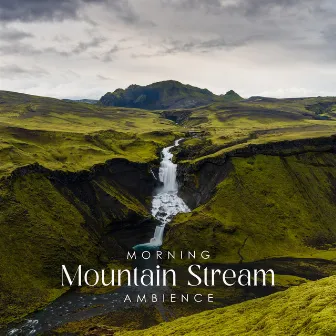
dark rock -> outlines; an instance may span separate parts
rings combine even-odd
[[[106,93],[100,100],[100,104],[107,106],[114,106],[136,108],[149,109],[153,110],[158,109],[176,109],[191,108],[209,104],[215,101],[228,101],[241,100],[241,97],[232,90],[225,95],[218,96],[206,89],[202,89],[189,85],[185,85],[179,82],[171,80],[155,83],[146,86],[132,85],[125,89],[118,89],[113,92]],[[171,116],[171,120],[175,121],[175,116]]]

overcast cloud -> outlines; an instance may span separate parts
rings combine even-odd
[[[136,84],[143,85],[162,80],[173,79],[221,93],[233,89],[243,96],[262,95],[281,97],[328,95],[336,95],[336,26],[335,21],[336,3],[332,0],[58,0],[0,0],[0,89],[64,98],[98,98],[106,92]]]

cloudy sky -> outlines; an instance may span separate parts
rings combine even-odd
[[[221,93],[233,89],[243,96],[260,95],[282,97],[328,95],[336,95],[336,1],[332,0],[27,0],[0,0],[0,89],[64,98],[96,98],[119,87],[125,88],[131,84],[143,85],[162,80],[173,79]]]

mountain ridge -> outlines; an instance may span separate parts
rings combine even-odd
[[[209,104],[218,101],[237,101],[242,99],[237,93],[232,90],[223,95],[216,95],[207,89],[203,89],[187,84],[183,84],[177,81],[171,80],[162,81],[143,86],[133,84],[125,89],[118,88],[113,92],[109,92],[100,98],[100,104],[107,106],[129,107],[147,109],[152,110],[165,109],[191,108]]]

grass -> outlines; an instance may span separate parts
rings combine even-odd
[[[159,148],[171,143],[177,136],[181,136],[180,129],[170,121],[162,118],[158,114],[136,109],[108,108],[92,105],[66,102],[50,98],[38,97],[0,91],[0,145],[0,176],[5,176],[18,167],[36,162],[50,169],[56,170],[75,171],[89,168],[98,163],[102,163],[111,158],[125,158],[134,162],[150,162],[158,159]]]
[[[187,162],[201,161],[204,157],[215,157],[220,156],[233,149],[245,147],[250,144],[257,144],[287,140],[313,138],[328,136],[332,135],[336,133],[336,114],[332,108],[327,110],[329,120],[320,120],[316,119],[319,115],[313,111],[311,106],[318,104],[336,104],[336,98],[306,98],[308,99],[286,100],[267,99],[259,101],[246,101],[231,103],[216,103],[207,106],[189,110],[188,116],[181,124],[189,130],[195,130],[203,132],[203,136],[199,137],[199,140],[203,140],[202,147],[197,143],[193,144],[189,142],[181,146],[188,153],[180,159]],[[170,113],[181,113],[177,110]]]
[[[0,271],[0,326],[7,323],[45,305],[64,292],[59,283],[59,265],[64,264],[74,267],[79,264],[94,267],[106,263],[108,253],[121,254],[123,250],[114,235],[117,230],[149,216],[148,204],[149,198],[142,186],[150,165],[157,165],[160,149],[190,131],[197,131],[198,137],[189,137],[183,144],[177,159],[187,164],[193,164],[207,157],[222,157],[226,152],[253,144],[260,144],[285,140],[318,138],[335,134],[336,126],[335,98],[314,98],[291,100],[263,100],[231,102],[219,102],[200,108],[169,111],[167,117],[177,115],[182,116],[180,125],[166,119],[162,111],[147,111],[139,109],[105,107],[0,91],[0,178]],[[303,153],[285,157],[260,155],[248,158],[230,158],[233,168],[229,176],[218,185],[211,199],[190,213],[176,216],[166,237],[165,248],[173,250],[210,250],[213,262],[222,263],[248,261],[283,256],[336,260],[335,200],[336,160],[333,153],[311,153]],[[6,179],[15,169],[36,162],[52,171],[73,172],[83,176],[83,171],[114,158],[122,158],[135,162],[148,164],[133,181],[126,173],[130,168],[119,170],[117,175],[112,169],[91,179],[68,184],[41,173],[28,173]],[[72,325],[77,331],[90,332],[89,325],[96,323],[98,332],[108,331],[108,318],[102,317],[89,322],[79,322]],[[154,312],[149,312],[151,324],[146,326],[142,324],[143,315],[137,315],[136,322],[132,320],[132,314],[126,317],[125,325],[134,328],[148,327],[161,321]],[[286,287],[305,281],[304,277],[290,277],[287,273],[278,279],[279,286]],[[200,172],[196,172],[193,178],[197,187],[200,183]],[[124,178],[128,180],[122,186],[119,182]],[[112,317],[119,323],[120,315]],[[105,238],[108,244],[101,245]]]
[[[168,250],[194,250],[199,251],[208,250],[212,254],[211,262],[227,262],[252,261],[265,258],[285,256],[300,257],[312,257],[318,254],[320,258],[336,259],[335,243],[336,239],[336,228],[334,222],[336,215],[335,197],[336,165],[336,156],[331,153],[310,153],[293,156],[285,157],[259,155],[248,158],[232,158],[232,170],[228,177],[218,185],[213,196],[207,203],[200,206],[190,213],[178,215],[172,222],[165,239],[164,248]],[[195,180],[196,186],[198,177],[196,173]]]
[[[216,310],[181,318],[169,323],[163,323],[148,330],[116,333],[119,335],[144,335],[148,336],[189,335],[219,335],[232,336],[237,335],[246,336],[250,335],[257,336],[331,336],[336,334],[336,308],[335,304],[336,296],[335,292],[336,276],[306,284],[263,298]]]
[[[2,196],[0,219],[0,271],[2,275],[0,279],[1,296],[0,305],[0,325],[10,321],[40,307],[53,300],[66,290],[59,285],[60,264],[67,264],[70,268],[79,262],[85,265],[98,264],[98,249],[95,242],[83,226],[84,219],[77,209],[66,200],[43,175],[30,175],[16,180],[12,191]]]
[[[61,265],[65,265],[71,273],[81,264],[84,269],[95,268],[103,268],[104,264],[112,257],[117,260],[126,255],[124,250],[110,233],[121,229],[123,225],[131,226],[144,218],[150,216],[145,199],[138,197],[111,177],[99,174],[88,181],[81,181],[65,183],[39,173],[31,173],[15,178],[10,181],[2,181],[0,187],[0,271],[1,275],[0,280],[0,326],[8,323],[46,305],[68,289],[61,287]]]

